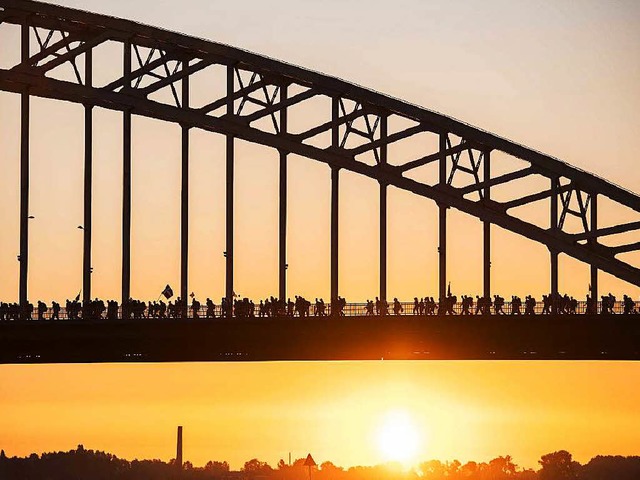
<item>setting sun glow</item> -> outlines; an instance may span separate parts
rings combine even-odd
[[[421,441],[420,435],[417,426],[409,414],[405,411],[389,411],[383,418],[377,431],[377,443],[380,453],[385,461],[399,462],[406,466],[416,460]]]

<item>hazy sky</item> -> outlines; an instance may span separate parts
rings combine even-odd
[[[209,460],[228,460],[233,468],[240,468],[244,461],[257,457],[274,465],[291,451],[294,459],[311,452],[318,463],[328,460],[344,466],[382,463],[383,458],[377,447],[377,431],[389,412],[405,412],[417,429],[419,438],[418,460],[435,458],[486,461],[499,455],[512,455],[517,464],[535,468],[541,455],[562,449],[570,450],[581,463],[598,454],[640,455],[639,365],[623,362],[497,362],[435,361],[413,362],[386,361],[382,362],[294,362],[134,365],[0,366],[0,408],[9,414],[0,416],[0,445],[8,455],[75,448],[81,442],[86,448],[103,449],[125,457],[173,459],[175,452],[175,427],[185,426],[185,458],[201,466]]]
[[[185,457],[199,464],[209,459],[229,459],[234,467],[254,455],[274,463],[289,452],[348,465],[381,461],[370,434],[388,409],[407,409],[424,435],[420,457],[484,459],[512,453],[518,463],[533,466],[540,454],[566,447],[582,461],[597,453],[639,454],[640,369],[636,363],[490,363],[484,362],[330,363],[0,367],[0,412],[0,443],[9,455],[73,447],[78,443],[127,456],[171,458],[176,424],[185,424]],[[61,2],[70,6],[123,17],[230,44],[322,71],[442,112],[553,155],[638,192],[637,143],[640,121],[640,6],[639,2],[379,1],[326,0],[322,2],[112,1],[85,0]],[[82,112],[78,106],[32,100],[32,162],[30,298],[50,300],[76,296],[81,284]],[[167,282],[177,286],[179,270],[179,127],[137,118],[133,122],[133,295],[154,299]],[[277,154],[238,142],[236,181],[236,292],[256,297],[275,293],[277,284]],[[216,134],[192,133],[190,287],[199,296],[220,298],[224,289],[224,140]],[[289,238],[289,293],[329,296],[329,172],[327,166],[294,157],[290,163]],[[119,297],[121,179],[120,113],[97,110],[95,114],[94,295]],[[437,292],[437,221],[435,204],[391,189],[389,195],[389,295],[407,298]],[[377,184],[346,173],[341,176],[341,293],[349,299],[360,300],[377,295]],[[18,263],[18,97],[0,93],[0,299],[17,298]],[[540,246],[494,229],[493,286],[503,296],[548,291],[548,253]],[[456,292],[478,293],[481,287],[481,227],[477,221],[451,211],[449,245],[451,286]],[[583,298],[586,293],[588,267],[562,259],[560,288]],[[13,37],[0,25],[0,64],[6,69],[15,48],[4,41]],[[601,290],[639,292],[601,275]],[[624,213],[603,222],[629,220]],[[95,65],[104,77],[110,65]]]

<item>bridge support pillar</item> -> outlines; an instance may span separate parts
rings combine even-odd
[[[488,299],[491,295],[491,274],[490,270],[491,266],[491,248],[490,244],[491,240],[491,223],[485,220],[483,223],[483,296]]]
[[[279,249],[279,297],[282,302],[287,301],[287,289],[286,278],[288,266],[287,263],[287,167],[287,152],[280,150],[279,153]],[[287,108],[285,107],[280,110],[280,125],[279,134],[284,135],[287,131]],[[280,86],[280,101],[284,103],[287,99],[287,85]]]
[[[558,251],[554,249],[550,249],[550,280],[552,313],[556,313],[558,290]],[[558,184],[559,180],[556,176],[551,179],[551,194],[550,217],[551,231],[555,233],[558,229]]]
[[[490,270],[491,266],[491,226],[490,222],[485,220],[483,223],[483,296],[488,299],[491,295],[491,274]],[[490,150],[486,150],[483,154],[483,181],[488,182],[490,179]],[[483,195],[485,201],[490,200],[490,185],[485,183]]]
[[[595,305],[597,305],[599,296],[598,283],[598,268],[592,265],[590,266],[590,279],[591,291],[589,292]],[[592,193],[590,200],[590,224],[591,232],[596,232],[598,227],[597,216],[597,193]],[[597,243],[597,236],[590,239],[591,246],[595,246]]]
[[[379,227],[380,240],[379,244],[380,254],[379,278],[380,284],[380,301],[384,304],[387,300],[387,191],[388,185],[384,182],[380,182],[380,213]],[[380,140],[387,140],[388,120],[386,114],[380,117]],[[380,147],[380,165],[387,165],[387,144],[383,143]]]
[[[441,305],[446,295],[446,284],[447,280],[446,269],[446,242],[447,206],[442,204],[438,204],[439,210],[439,244],[438,248],[439,258],[439,301]],[[447,155],[444,153],[447,149],[447,134],[441,133],[439,137],[439,150],[441,156],[439,162],[439,185],[445,188],[447,180],[446,176],[447,172]]]
[[[227,134],[226,141],[226,249],[225,253],[226,261],[226,287],[225,296],[229,306],[229,312],[231,312],[231,305],[233,304],[234,288],[234,264],[233,259],[234,237],[234,137]]]
[[[85,136],[84,143],[84,205],[83,228],[83,280],[82,284],[83,296],[83,304],[86,305],[91,301],[91,260],[92,238],[92,123],[92,113],[93,105],[85,104],[84,132]],[[92,85],[92,51],[90,50],[85,53],[85,85],[91,87]]]
[[[287,301],[287,296],[286,276],[288,267],[287,263],[286,246],[287,220],[287,153],[280,151],[279,194],[279,297],[281,301]]]
[[[552,312],[556,313],[556,299],[558,295],[558,252],[554,250],[550,250],[550,280],[552,300]]]
[[[131,297],[130,289],[131,225],[131,110],[128,109],[123,112],[123,189],[122,244],[122,290],[121,297],[123,303]],[[131,41],[126,41],[124,45],[124,64],[123,73],[124,77],[128,77],[131,72]],[[130,81],[123,87],[126,89],[130,88]]]
[[[339,167],[331,166],[331,224],[330,226],[331,234],[331,312],[333,316],[337,310],[337,302],[339,294],[339,269],[338,254],[339,250],[338,246],[339,240]],[[339,136],[339,127],[338,123],[340,114],[340,99],[337,97],[332,97],[332,148],[338,148],[340,143]]]
[[[189,244],[189,134],[190,128],[186,125],[181,125],[181,185],[181,254],[180,295],[184,305],[187,305],[187,301],[189,297],[188,286]],[[181,82],[182,94],[182,109],[189,109],[189,76],[184,76]],[[184,61],[182,69],[188,68],[188,61]],[[185,316],[188,310],[188,306],[183,313]]]
[[[225,296],[228,307],[227,316],[232,316],[233,312],[232,310],[234,291],[234,264],[233,260],[234,238],[234,137],[228,134],[226,137],[226,249],[225,253],[226,261],[226,275]],[[227,66],[227,93],[228,97],[227,106],[227,115],[234,115],[234,103],[232,97],[234,90],[234,66]]]
[[[446,296],[447,288],[447,283],[446,267],[447,263],[446,256],[447,230],[447,207],[443,205],[439,205],[439,244],[438,248],[439,258],[439,301],[442,302]]]
[[[331,260],[331,294],[332,312],[336,311],[337,300],[339,295],[339,277],[338,254],[339,250],[338,246],[339,236],[339,168],[332,166],[331,173]]]
[[[20,263],[19,268],[19,302],[22,307],[23,312],[28,300],[28,270],[29,248],[28,224],[29,218],[29,145],[30,110],[30,97],[28,88],[26,86],[21,94],[21,132],[20,155],[20,253],[18,259]],[[29,44],[29,27],[26,17],[21,27],[21,58],[22,62],[28,61],[30,55]]]
[[[384,183],[380,183],[380,210],[379,227],[380,231],[379,246],[380,252],[379,279],[380,283],[379,288],[379,298],[381,302],[385,302],[387,299],[387,185]]]

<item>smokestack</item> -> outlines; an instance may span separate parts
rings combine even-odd
[[[183,427],[182,426],[178,426],[177,433],[177,442],[176,461],[177,469],[182,470],[183,461],[182,460],[182,431]]]

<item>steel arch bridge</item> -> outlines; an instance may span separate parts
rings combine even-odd
[[[558,254],[565,254],[591,266],[591,297],[598,297],[598,270],[640,287],[640,269],[618,257],[622,254],[640,250],[640,242],[605,245],[602,238],[640,231],[640,218],[620,225],[598,226],[598,199],[604,197],[637,215],[640,211],[640,196],[555,158],[441,114],[333,77],[223,44],[192,37],[122,19],[28,0],[0,0],[0,24],[19,26],[21,43],[2,47],[19,49],[20,61],[9,68],[0,68],[0,89],[21,95],[20,212],[20,304],[28,302],[29,110],[31,96],[56,99],[85,106],[83,300],[91,299],[92,183],[92,108],[99,107],[123,112],[122,299],[130,298],[131,240],[131,124],[132,114],[179,124],[182,130],[181,231],[181,298],[188,297],[189,175],[189,132],[195,128],[226,135],[226,298],[232,301],[234,270],[234,141],[238,139],[276,149],[279,153],[279,298],[286,298],[287,155],[294,154],[327,164],[331,172],[331,301],[338,299],[338,201],[340,170],[348,170],[379,182],[380,246],[380,299],[387,298],[387,190],[389,185],[435,201],[439,208],[439,296],[445,298],[447,278],[447,209],[454,208],[479,219],[484,225],[483,295],[491,294],[490,255],[490,225],[495,225],[546,246],[550,253],[550,292],[558,293]],[[122,70],[102,85],[94,83],[93,57],[97,50],[107,44],[118,44],[122,54]],[[206,102],[195,105],[190,97],[190,80],[201,71],[215,71],[224,87],[221,92],[212,89]],[[492,189],[534,177],[546,185],[537,191],[504,201],[492,199]],[[291,129],[290,115],[320,98],[330,106],[314,124],[303,129]],[[422,152],[413,159],[400,162],[389,152],[418,137],[425,139]],[[549,209],[548,222],[531,222],[519,214],[518,207],[543,204]],[[519,161],[523,166],[492,177],[491,164],[501,161],[503,155]],[[415,173],[428,166],[438,169],[434,181],[417,180]],[[580,231],[569,231],[565,223],[569,215],[579,219]]]

